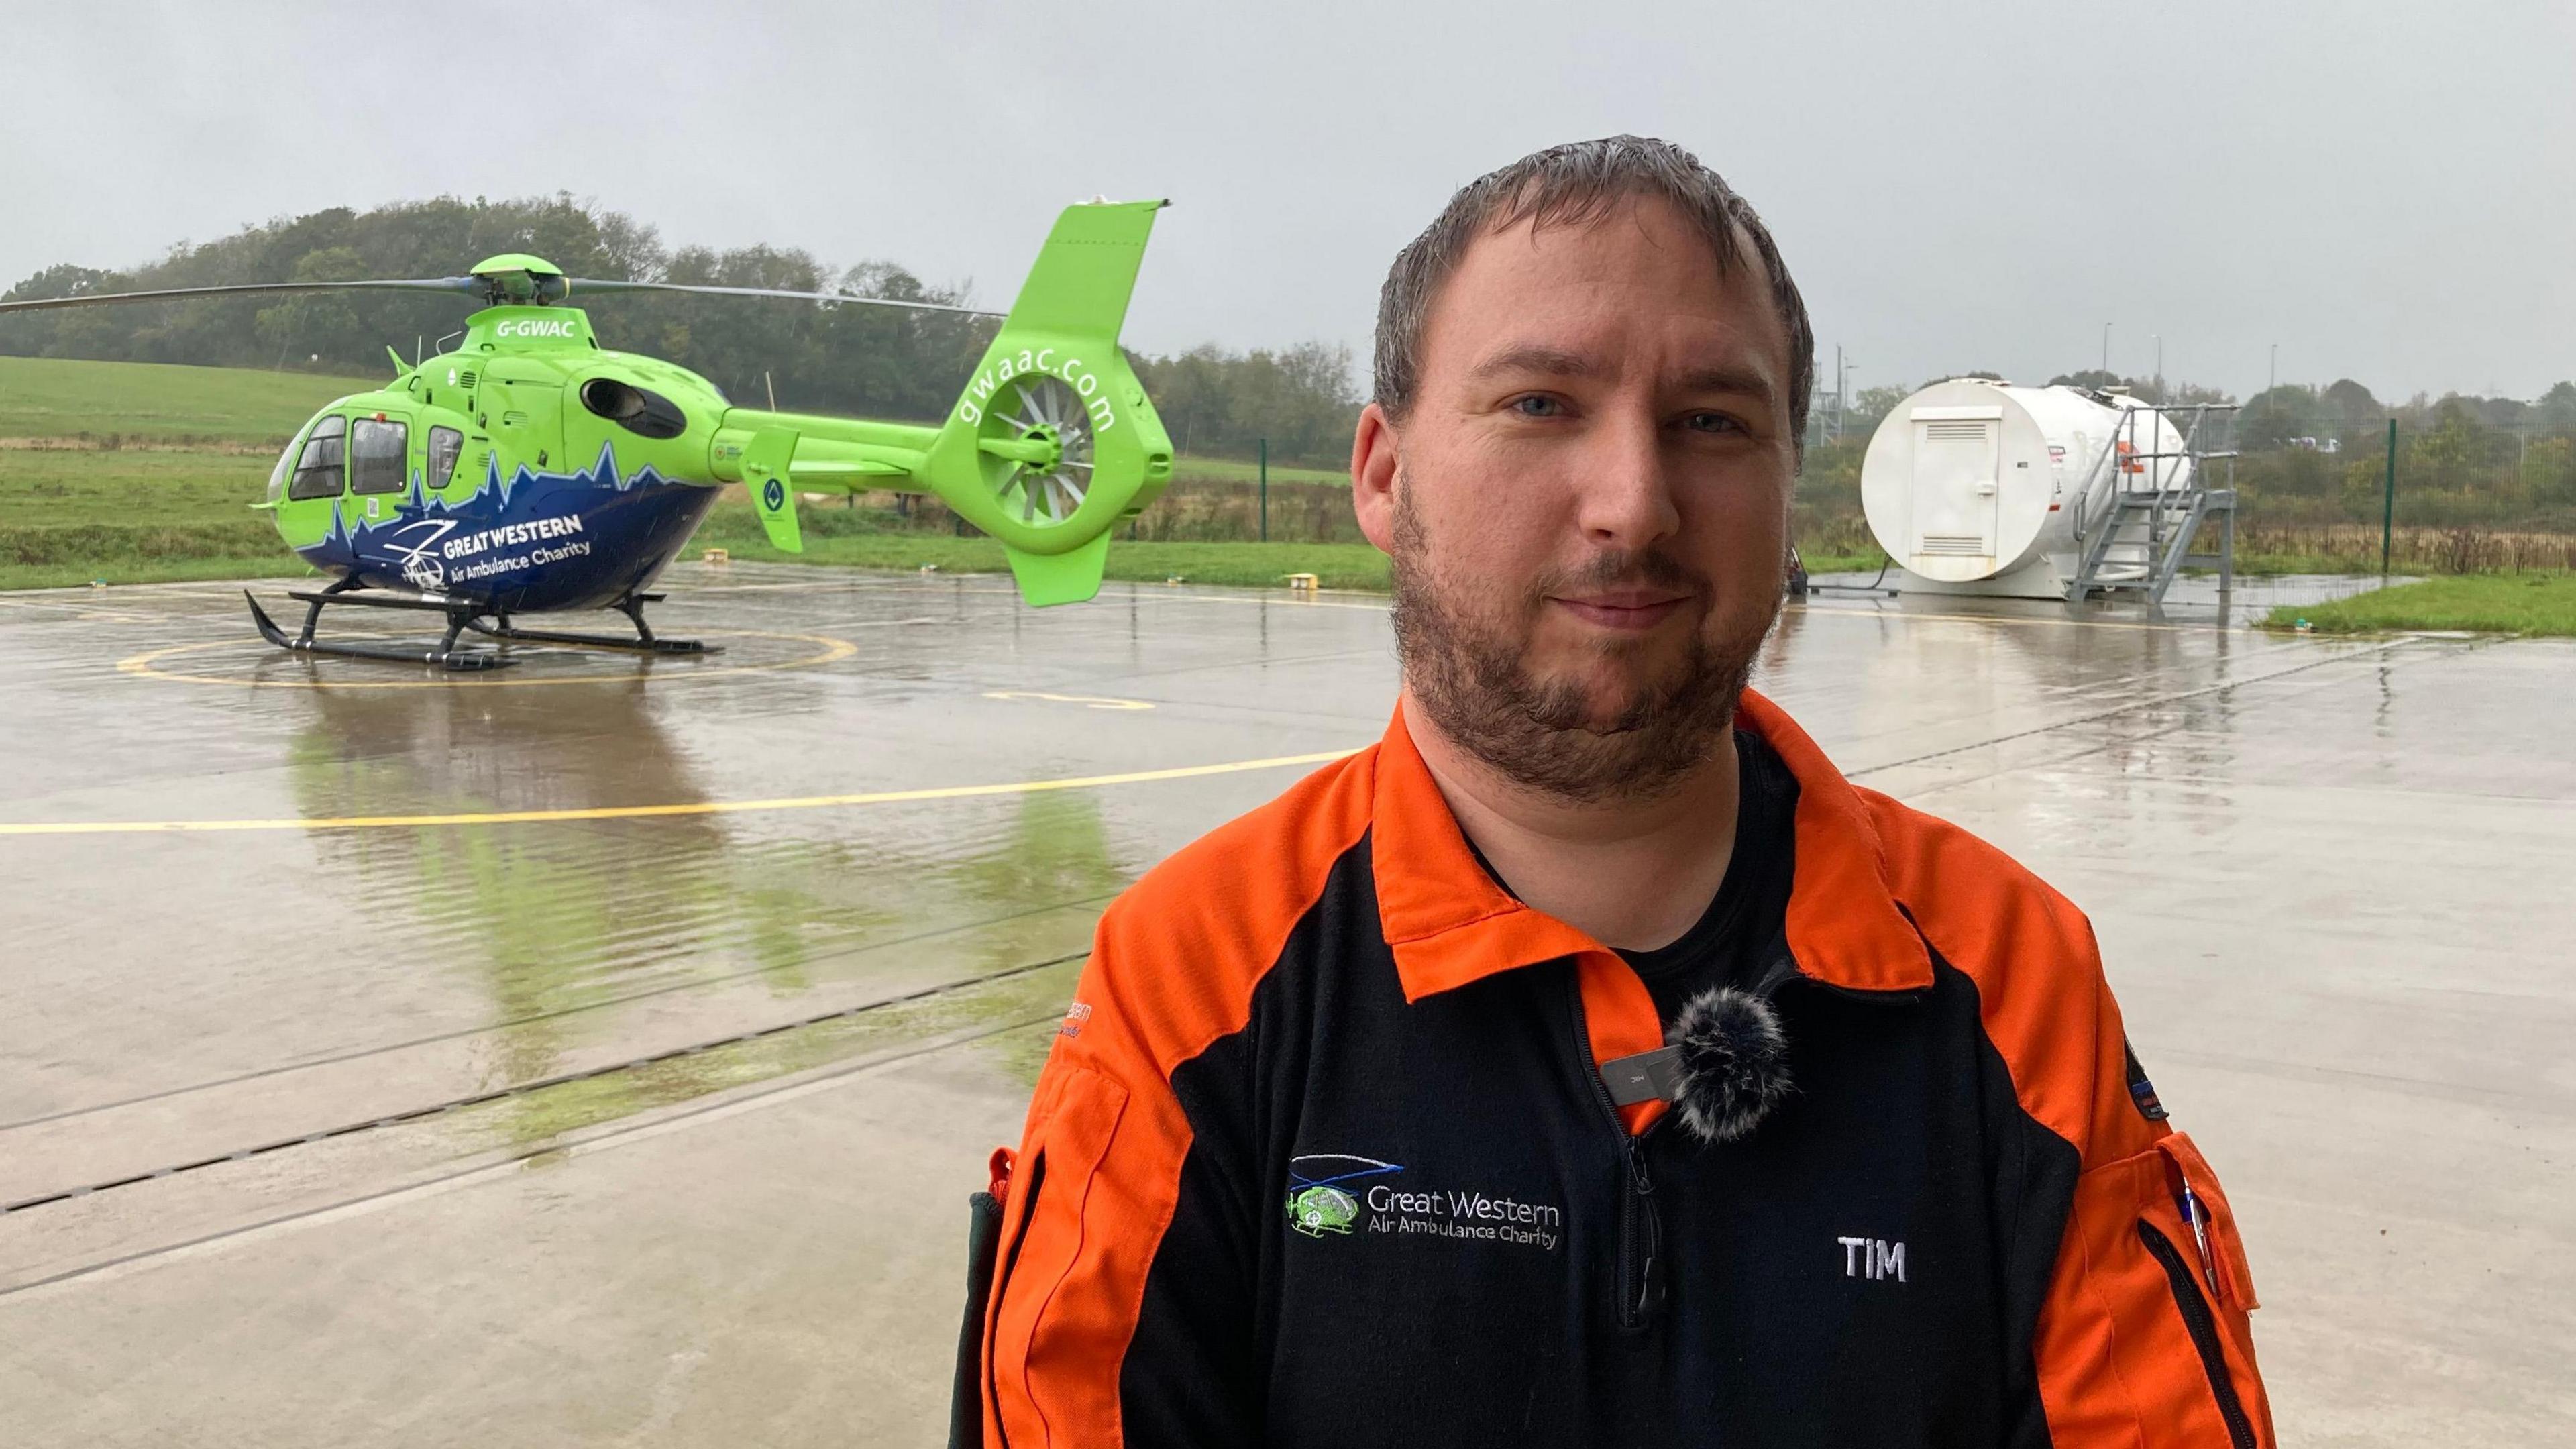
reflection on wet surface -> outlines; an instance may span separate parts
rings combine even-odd
[[[197,1181],[149,1180],[33,1215],[0,1219],[0,1287],[303,1202],[324,1144],[210,1164],[205,1159],[387,1116],[381,1140],[330,1145],[377,1174],[541,1142],[569,1128],[873,1049],[893,1030],[967,1007],[1025,1017],[1032,982],[1063,996],[1065,972],[1017,975],[1080,954],[1099,906],[1164,851],[1293,777],[1276,770],[1189,786],[1054,791],[836,809],[792,808],[810,797],[1213,764],[1343,747],[1373,733],[1383,691],[1334,707],[1295,683],[1316,662],[1238,649],[1270,628],[1266,608],[1225,607],[1145,649],[1174,596],[1026,617],[988,582],[840,581],[730,569],[688,595],[728,653],[706,661],[530,649],[521,669],[458,680],[352,661],[282,658],[241,637],[228,589],[148,589],[103,612],[84,598],[0,613],[39,683],[0,710],[0,737],[26,765],[1,790],[0,823],[336,821],[335,829],[0,836],[0,847],[45,880],[0,927],[18,970],[0,987],[15,1049],[0,1057],[0,1204],[187,1166]],[[1301,632],[1327,662],[1375,647],[1376,611],[1286,604],[1326,627]],[[628,1068],[644,1058],[943,987],[949,995]],[[580,812],[703,803],[751,806],[729,814],[580,820]],[[605,1067],[587,1079],[443,1114],[405,1113]],[[1180,689],[1146,710],[1096,708],[1104,663],[1128,696]],[[319,1174],[334,1192],[354,1189],[347,1165]],[[953,989],[1009,974],[1010,990]]]
[[[1030,613],[998,582],[739,565],[675,570],[667,625],[727,644],[705,661],[531,649],[522,668],[457,682],[359,661],[283,659],[255,643],[231,588],[186,586],[0,598],[0,643],[17,668],[0,706],[0,853],[12,891],[0,928],[0,1203],[40,1204],[0,1216],[0,1316],[22,1302],[45,1332],[0,1331],[0,1392],[89,1374],[36,1342],[105,1366],[151,1343],[83,1319],[79,1305],[182,1290],[180,1245],[268,1242],[256,1225],[309,1222],[656,1133],[659,1193],[715,1193],[718,1178],[780,1196],[847,1159],[927,1173],[942,1204],[1016,1113],[1101,906],[1162,855],[1283,788],[1305,765],[1176,777],[1175,769],[1335,752],[1376,738],[1395,689],[1382,600],[1116,586],[1093,606]],[[1822,595],[1786,613],[1756,676],[1857,780],[1992,837],[2091,911],[2136,1041],[2165,1096],[2220,1165],[2255,1243],[2276,1401],[2376,1443],[2353,1381],[2396,1378],[2408,1344],[2439,1341],[2485,1387],[2568,1327],[2576,1280],[2557,1267],[2464,1321],[2369,1266],[2391,1224],[2445,1284],[2576,1232],[2566,942],[2576,924],[2576,741],[2563,726],[2576,649],[2449,639],[2315,640],[2042,605]],[[874,1265],[938,1261],[867,1348],[908,1414],[930,1415],[950,1310],[946,1208],[914,1220],[885,1207],[849,1248]],[[617,1241],[644,1210],[583,1188],[640,1172],[592,1154],[535,1198]],[[765,1286],[749,1239],[688,1237],[748,1323],[814,1300]],[[407,1248],[431,1253],[450,1221],[547,1241],[543,1224],[457,1200],[384,1210]],[[778,1122],[843,1122],[876,1099],[912,1101],[921,1143],[883,1127],[783,1146]],[[530,1260],[490,1293],[581,1295]],[[255,1270],[265,1247],[224,1259],[284,1302],[334,1303]],[[821,1248],[803,1217],[759,1218],[753,1237]],[[843,1079],[842,1107],[746,1108]],[[1127,783],[974,795],[939,791],[1135,774]],[[662,1299],[606,1297],[592,1311],[651,1326]],[[67,1398],[46,1423],[86,1424]]]

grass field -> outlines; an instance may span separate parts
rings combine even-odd
[[[261,498],[278,450],[322,404],[372,385],[374,380],[286,372],[0,357],[0,589],[217,578],[295,577],[311,573],[280,544],[272,527],[247,506]]]
[[[1243,483],[1258,483],[1261,469],[1255,461],[1196,457],[1183,457],[1175,461],[1175,482],[1198,480]],[[1346,468],[1292,467],[1273,461],[1268,468],[1269,481],[1274,487],[1282,485],[1323,485],[1347,488],[1350,480]]]
[[[2576,636],[2576,573],[2482,574],[2435,578],[2361,594],[2328,603],[2273,610],[2264,622],[2268,629],[2294,629],[2302,620],[2319,633],[2359,633],[2407,630],[2456,630],[2549,636]]]
[[[1192,583],[1281,588],[1288,573],[1312,572],[1327,589],[1383,590],[1388,588],[1386,558],[1369,545],[1340,543],[1164,542],[1115,542],[1108,553],[1108,578],[1159,583],[1176,576]],[[710,515],[689,547],[725,547],[737,558],[910,571],[930,564],[947,573],[1003,572],[1007,567],[1000,543],[987,538],[958,538],[935,532],[836,531],[830,509],[808,511],[803,531],[804,553],[791,555],[771,549],[749,504],[727,500]]]
[[[253,446],[274,458],[275,452],[322,404],[382,384],[384,377],[363,379],[290,372],[0,356],[0,438],[88,439],[157,445],[193,442]]]

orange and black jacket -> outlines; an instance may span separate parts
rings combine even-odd
[[[1748,694],[1741,715],[1796,775],[1795,882],[1770,992],[1796,1089],[1745,1139],[1710,1146],[1665,1125],[1664,1101],[1614,1106],[1597,1065],[1663,1045],[1650,994],[1619,955],[1502,891],[1470,851],[1398,715],[1383,740],[1173,856],[1112,905],[1038,1086],[1020,1148],[995,1155],[993,1262],[962,1357],[960,1438],[997,1446],[1410,1444],[2272,1446],[2247,1320],[2255,1297],[2226,1197],[2190,1140],[2170,1129],[2133,1061],[2084,916],[1990,845],[1846,781],[1777,706]]]

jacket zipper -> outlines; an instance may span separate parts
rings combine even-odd
[[[2257,1449],[2257,1438],[2228,1371],[2214,1315],[2189,1264],[2171,1240],[2154,1225],[2142,1219],[2136,1225],[2142,1244],[2164,1269],[2182,1319],[2197,1350],[2234,1449]]]
[[[1037,1209],[1046,1174],[1046,1154],[1042,1149],[1034,1157],[1025,1176],[1025,1205],[1020,1212],[1018,1227],[992,1286],[990,1301],[997,1307],[1003,1300]],[[999,1411],[998,1379],[993,1336],[989,1329],[984,1337],[985,1387],[989,1403],[993,1406],[994,1424],[1000,1439],[1000,1449],[1008,1449],[1007,1430],[1003,1428]],[[1016,1180],[1012,1187],[1012,1197],[1017,1200],[1024,1190]]]
[[[1653,1200],[1654,1184],[1647,1161],[1645,1135],[1631,1135],[1593,1061],[1586,1012],[1581,996],[1579,975],[1569,978],[1577,1062],[1583,1063],[1595,1098],[1621,1142],[1624,1159],[1620,1190],[1620,1236],[1618,1256],[1617,1319],[1624,1329],[1635,1330],[1647,1326],[1662,1299],[1657,1261],[1660,1256],[1660,1214]],[[1662,1124],[1660,1117],[1646,1135]]]

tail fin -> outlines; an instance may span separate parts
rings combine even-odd
[[[965,519],[1002,542],[1024,599],[1034,605],[1084,601],[1099,590],[1110,534],[1118,523],[1152,501],[1172,477],[1171,443],[1117,341],[1159,201],[1076,204],[1062,212],[1016,302],[925,458],[925,480]]]
[[[795,507],[790,466],[800,440],[799,432],[782,427],[764,427],[754,432],[750,443],[743,450],[740,467],[742,481],[772,546],[789,553],[802,553],[801,532]]]

